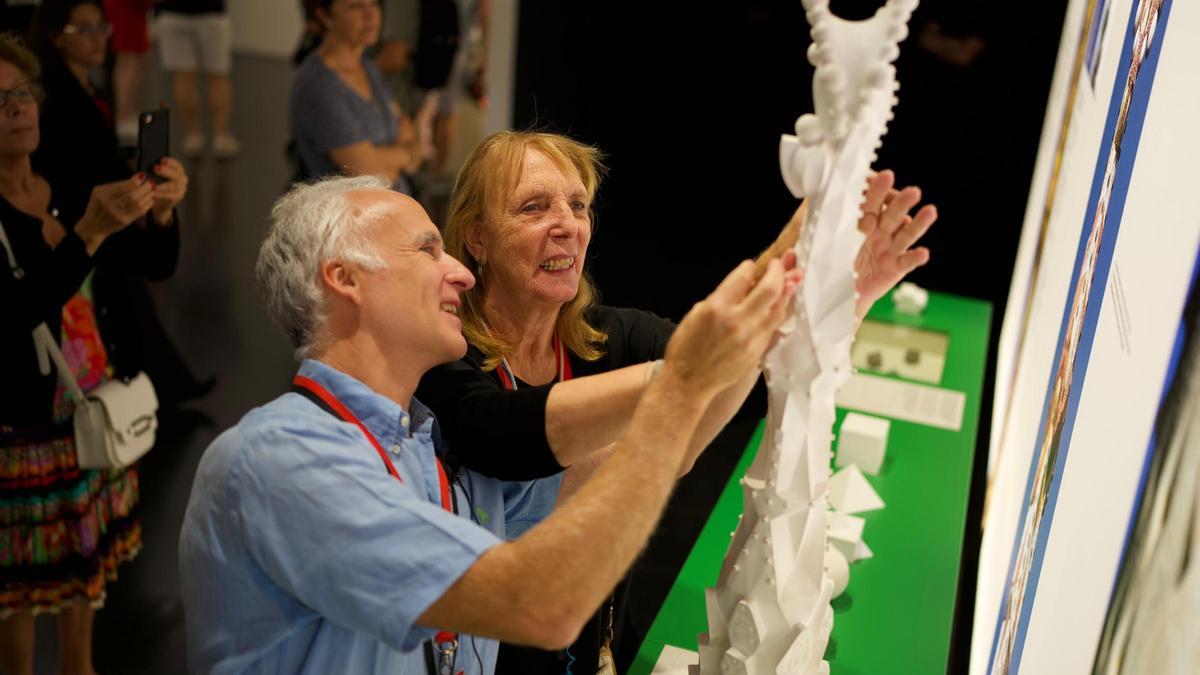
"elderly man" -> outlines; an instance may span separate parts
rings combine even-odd
[[[567,646],[634,559],[659,517],[701,416],[714,396],[756,366],[781,319],[797,278],[775,260],[757,282],[751,263],[743,263],[685,317],[610,459],[578,493],[523,536],[505,543],[506,522],[534,517],[522,484],[504,483],[466,471],[455,475],[440,463],[438,425],[412,394],[425,370],[465,354],[457,311],[460,293],[475,284],[470,272],[443,251],[438,231],[415,200],[390,191],[385,180],[361,176],[298,186],[276,204],[256,270],[269,310],[303,358],[292,391],[253,411],[211,444],[198,469],[179,544],[191,669],[203,673],[492,673],[499,640],[551,648]]]

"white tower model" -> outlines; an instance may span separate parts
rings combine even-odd
[[[857,229],[865,185],[896,99],[895,59],[917,0],[890,0],[870,20],[850,22],[830,14],[827,0],[803,0],[814,41],[807,55],[816,69],[814,89],[815,114],[803,114],[795,124],[796,136],[784,135],[780,150],[782,176],[794,196],[808,198],[807,214],[796,249],[805,277],[787,333],[765,359],[769,409],[765,434],[756,458],[743,480],[744,512],[727,552],[716,589],[707,590],[708,633],[700,636],[700,665],[691,668],[705,675],[813,675],[830,671],[823,658],[834,619],[829,601],[846,586],[849,561],[827,542],[828,491],[835,392],[851,373],[850,348],[856,326],[855,260],[864,237]]]

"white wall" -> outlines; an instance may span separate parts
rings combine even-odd
[[[234,48],[239,52],[271,57],[290,58],[300,39],[303,29],[303,14],[299,0],[227,0],[234,33]]]
[[[489,30],[487,87],[489,106],[485,114],[484,135],[511,128],[514,96],[516,50],[518,35],[519,0],[491,0],[491,25]]]

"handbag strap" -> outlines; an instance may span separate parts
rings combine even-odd
[[[58,344],[44,321],[33,330],[33,337],[35,348],[38,352],[39,364],[44,363],[47,355],[57,368],[60,380],[65,384],[70,392],[76,397],[77,405],[85,403],[87,399],[64,356]],[[42,375],[48,375],[47,369],[43,368]]]
[[[60,379],[75,396],[77,401],[81,403],[86,402],[86,398],[57,342],[45,321],[31,331],[41,375],[50,375],[50,361],[57,367]],[[20,281],[24,276],[24,272],[17,263],[15,255],[2,222],[0,222],[0,245],[4,247],[10,270],[14,279]]]
[[[24,276],[24,272],[18,265],[13,251],[2,222],[0,222],[0,244],[4,247],[11,272],[15,280],[21,280]]]

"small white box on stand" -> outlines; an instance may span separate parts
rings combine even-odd
[[[892,293],[892,298],[896,311],[904,314],[917,315],[923,313],[928,303],[928,291],[911,282],[902,282]]]
[[[838,468],[853,464],[863,472],[874,475],[878,473],[884,460],[890,427],[890,420],[856,413],[848,413],[841,426],[838,437],[838,447],[835,463]]]

